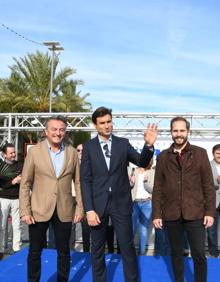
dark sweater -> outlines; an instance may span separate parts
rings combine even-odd
[[[21,162],[14,161],[16,162],[13,163],[8,165],[7,171],[1,174],[0,172],[0,198],[11,199],[18,199],[19,197],[19,190],[20,184],[16,184],[14,185],[12,184],[12,180],[21,173],[23,165]]]

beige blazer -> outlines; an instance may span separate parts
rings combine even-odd
[[[83,208],[80,187],[79,164],[76,150],[71,146],[65,144],[64,157],[64,165],[58,178],[57,179],[49,153],[47,140],[45,140],[30,148],[30,149],[25,160],[20,187],[19,201],[20,203],[20,216],[28,215],[32,215],[36,221],[42,222],[43,221],[47,221],[51,218],[56,207],[59,219],[64,222],[72,221],[75,211],[77,215],[83,216]],[[74,183],[76,194],[76,212],[74,205],[72,195],[72,179]]]

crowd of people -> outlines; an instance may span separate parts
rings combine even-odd
[[[74,148],[65,142],[67,121],[62,116],[50,117],[45,126],[45,139],[30,149],[23,163],[16,160],[15,146],[8,142],[2,149],[0,161],[0,260],[4,256],[7,237],[8,216],[11,215],[13,238],[12,248],[15,253],[21,249],[21,222],[27,224],[29,233],[28,274],[28,281],[39,281],[41,274],[41,252],[47,245],[57,249],[57,281],[68,281],[70,266],[70,249],[75,250],[76,224],[81,224],[83,248],[83,252],[91,252],[92,262],[92,274],[94,282],[106,282],[105,252],[107,247],[109,253],[113,253],[117,241],[117,252],[121,254],[125,281],[139,282],[139,274],[136,254],[145,255],[148,247],[149,228],[153,222],[155,229],[155,240],[154,245],[155,255],[170,255],[176,282],[184,282],[184,249],[190,250],[194,265],[194,282],[207,282],[206,235],[207,230],[209,256],[219,257],[218,242],[218,218],[220,211],[220,143],[213,147],[213,159],[210,163],[205,149],[191,144],[188,140],[191,124],[183,117],[172,118],[170,125],[170,131],[173,142],[169,148],[161,152],[154,163],[154,145],[158,132],[157,125],[149,124],[144,134],[144,145],[140,154],[134,149],[126,138],[117,137],[113,133],[112,112],[109,108],[101,107],[93,111],[92,120],[97,132],[96,137]],[[134,242],[137,235],[139,248],[137,253]]]

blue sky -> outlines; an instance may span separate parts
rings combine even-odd
[[[114,112],[176,112],[191,113],[198,112],[219,113],[220,70],[220,0],[214,0],[119,0],[84,0],[80,1],[70,0],[57,1],[47,0],[29,1],[1,0],[0,23],[6,25],[25,37],[38,42],[53,40],[61,43],[65,50],[60,55],[60,68],[67,66],[74,67],[77,71],[75,78],[84,79],[85,85],[79,88],[82,94],[90,93],[88,99],[92,104],[93,108],[104,105],[112,108]],[[10,74],[8,66],[13,64],[12,57],[22,57],[37,50],[47,52],[46,47],[34,44],[19,37],[0,26],[0,36],[1,40],[0,49],[0,77],[6,77]]]

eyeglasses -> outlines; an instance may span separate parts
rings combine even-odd
[[[111,156],[111,153],[108,147],[108,144],[105,144],[103,147],[103,148],[105,152],[105,156],[108,158],[112,157]]]

